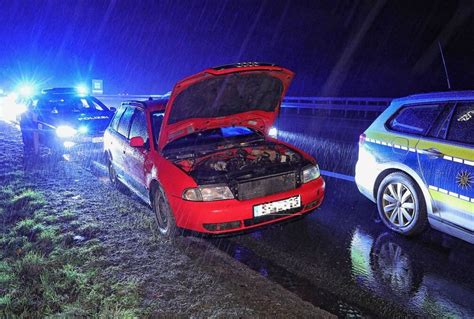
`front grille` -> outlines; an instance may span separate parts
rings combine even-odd
[[[297,180],[295,172],[291,172],[275,176],[267,177],[241,182],[238,184],[236,197],[240,200],[246,200],[270,195],[294,189],[297,187]]]

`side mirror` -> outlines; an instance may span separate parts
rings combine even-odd
[[[144,147],[145,145],[145,143],[142,137],[138,136],[134,137],[133,136],[130,140],[130,146],[136,148]]]
[[[110,107],[109,110],[114,113],[118,110],[114,107]]]

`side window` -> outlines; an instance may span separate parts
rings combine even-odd
[[[432,104],[428,105],[416,105],[404,107],[389,121],[388,125],[390,129],[399,132],[420,135],[425,135],[443,110],[443,105],[437,104]]]
[[[451,103],[450,104],[446,104],[446,105],[438,118],[430,130],[428,134],[428,136],[441,139],[445,139],[446,137],[450,122],[453,115],[454,109],[455,104]]]
[[[459,103],[457,106],[453,116],[451,122],[448,132],[447,139],[451,141],[459,142],[463,143],[474,144],[474,102],[470,102],[466,103]]]
[[[160,132],[164,116],[164,112],[154,112],[156,113],[152,113],[152,127],[155,144],[159,143],[158,142]]]
[[[146,119],[146,117],[145,112],[142,111],[137,109],[134,115],[131,126],[130,131],[129,138],[140,136],[146,142],[148,138]]]
[[[125,137],[129,137],[128,136],[130,125],[131,119],[134,112],[134,108],[128,107],[122,116],[120,120],[118,125],[117,132]]]
[[[117,131],[119,121],[124,112],[126,108],[124,106],[120,106],[116,112],[110,124],[110,126],[113,130]]]

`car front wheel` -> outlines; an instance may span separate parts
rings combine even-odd
[[[412,236],[421,233],[425,228],[427,224],[427,220],[426,205],[420,189],[408,175],[400,172],[396,172],[388,175],[384,178],[379,187],[377,197],[377,204],[380,217],[386,226],[392,230],[407,236]]]
[[[163,236],[170,238],[175,237],[178,233],[178,229],[172,212],[168,202],[164,193],[161,187],[155,187],[152,194],[152,208],[156,218],[158,226],[158,229]]]

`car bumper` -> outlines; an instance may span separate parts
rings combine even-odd
[[[367,162],[359,160],[356,164],[355,175],[355,181],[358,188],[361,193],[375,203],[376,200],[374,196],[374,189],[376,180],[379,172],[374,165],[367,165]]]
[[[172,208],[175,213],[177,226],[181,228],[203,233],[214,234],[222,234],[247,230],[300,216],[320,206],[324,198],[325,182],[321,176],[317,179],[307,183],[294,190],[271,195],[261,198],[240,201],[236,200],[229,200],[210,202],[197,202],[185,201],[180,198],[175,197],[171,199],[170,203]],[[299,208],[254,218],[254,206],[287,199],[298,195],[301,197],[301,204]]]

